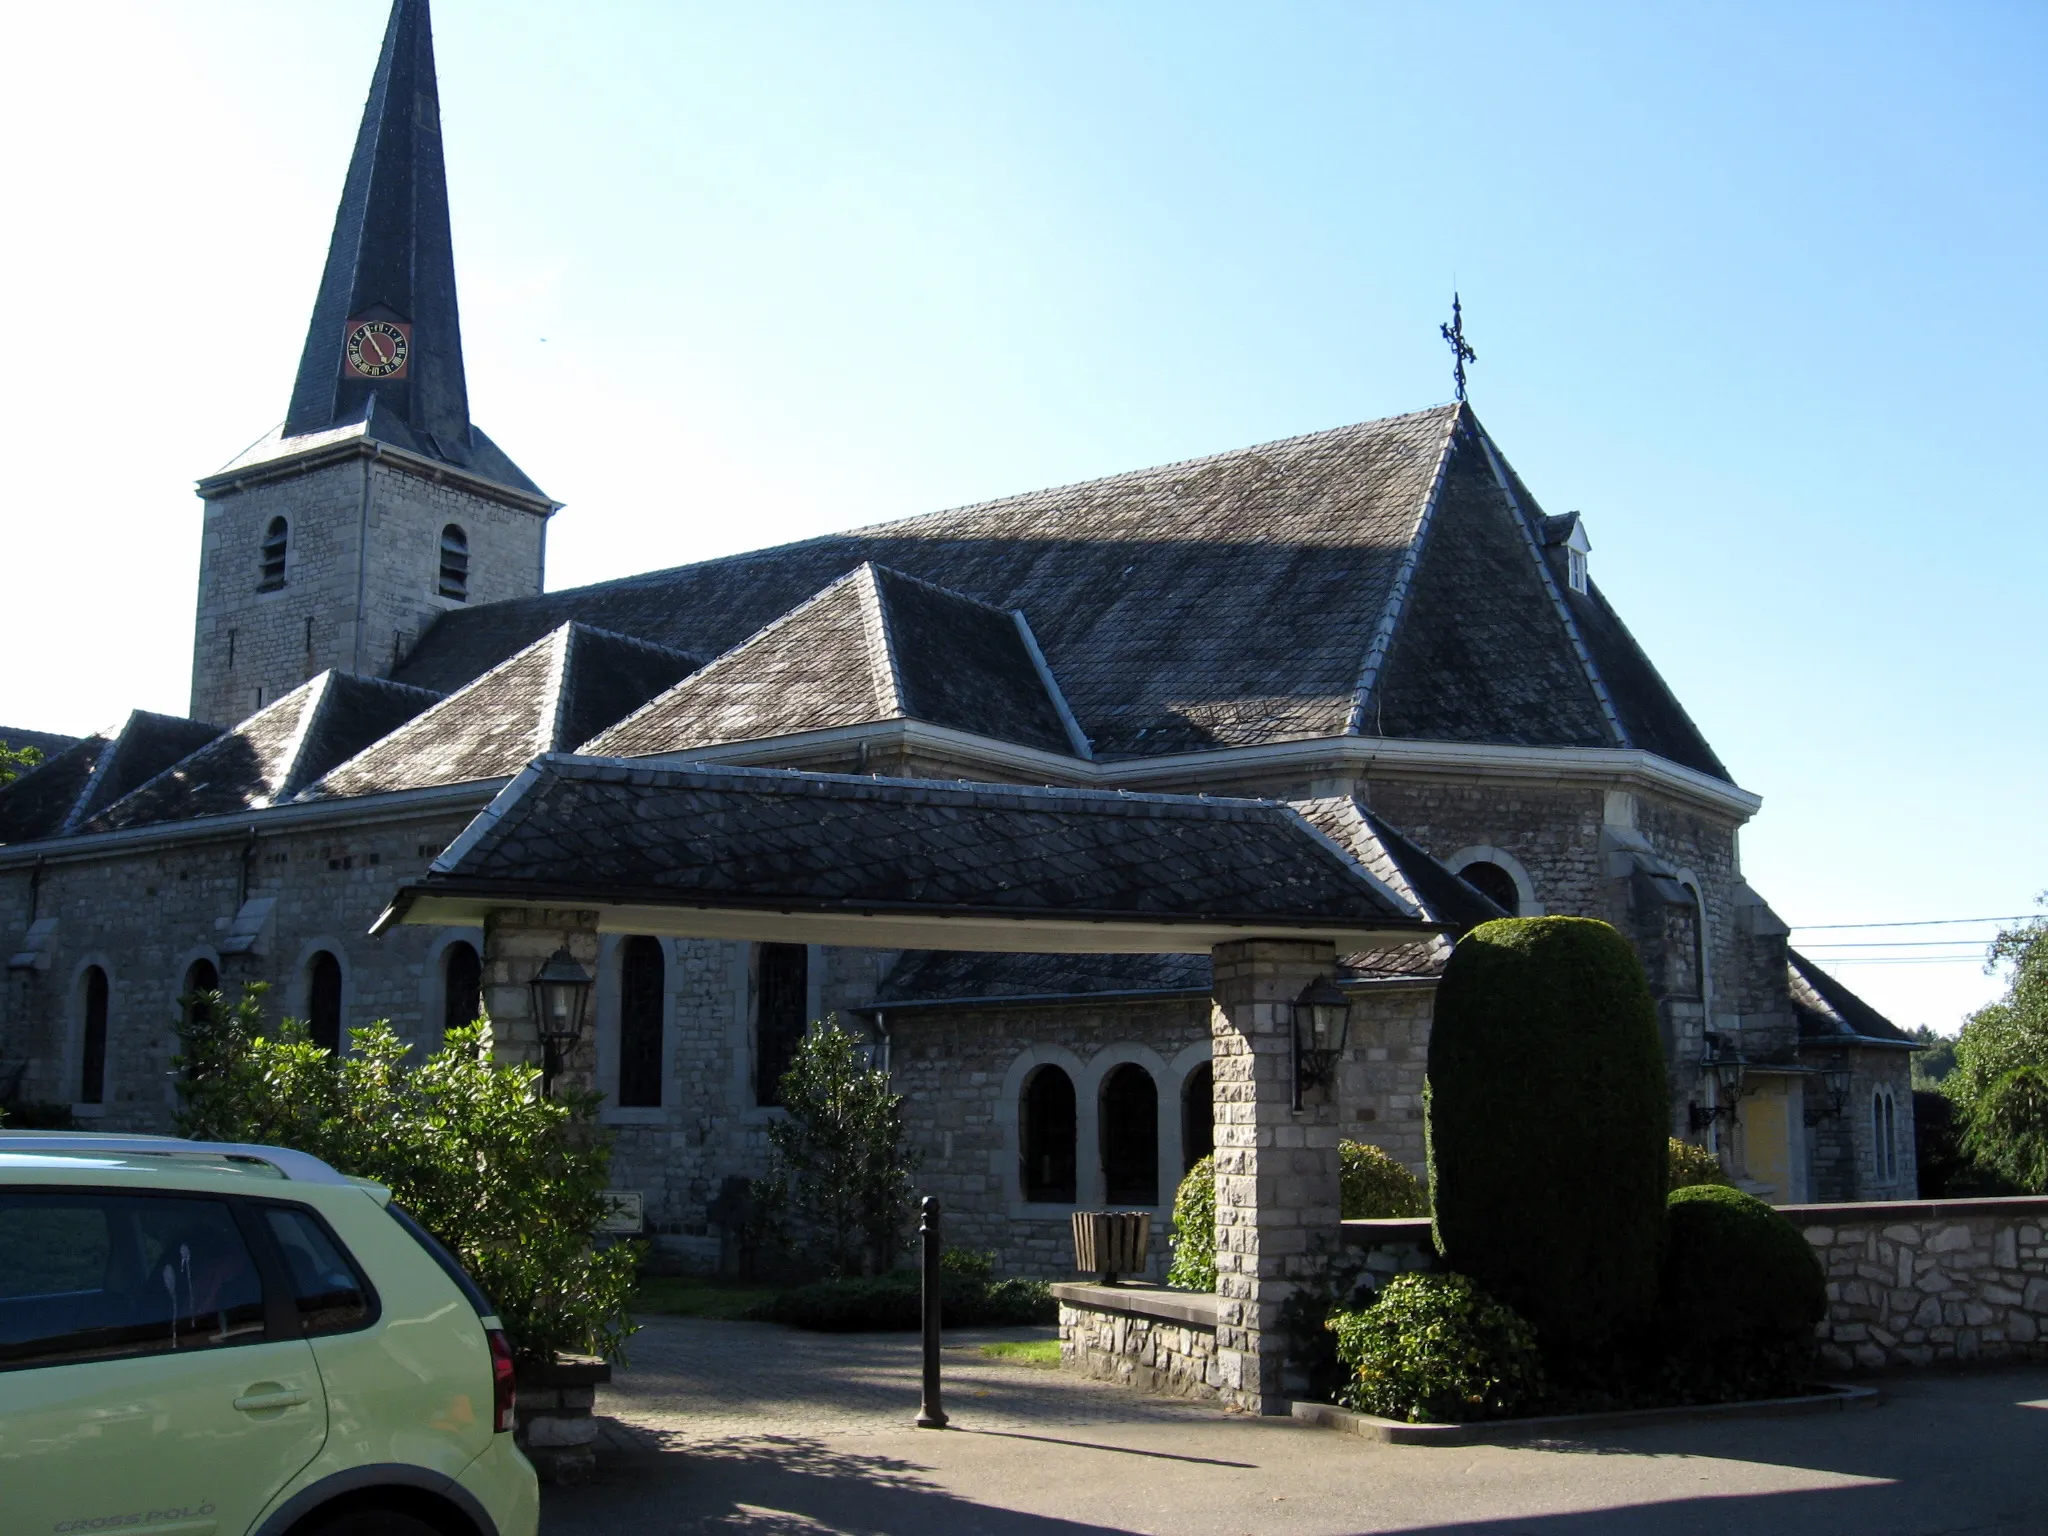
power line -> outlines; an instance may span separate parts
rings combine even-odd
[[[1967,939],[1957,940],[1910,941],[1826,941],[1801,949],[1802,954],[1841,949],[1953,947],[1959,945],[1969,945],[1981,953],[1985,942]]]
[[[2014,916],[2004,916],[1961,919],[1929,920],[1894,922],[1842,923],[1822,925],[1791,925],[1795,931],[1814,931],[1916,927],[2030,921],[2041,914],[2021,914]]]

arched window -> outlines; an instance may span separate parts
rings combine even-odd
[[[1072,1203],[1076,1200],[1076,1098],[1073,1083],[1064,1070],[1051,1064],[1034,1069],[1024,1086],[1020,1108],[1020,1182],[1024,1198],[1033,1202]]]
[[[660,940],[638,935],[627,938],[622,946],[617,1103],[623,1107],[659,1107],[662,1101],[663,1051],[662,1015],[665,986],[665,962]]]
[[[756,1093],[759,1106],[780,1105],[782,1077],[788,1069],[808,1025],[808,951],[805,945],[764,943],[758,946],[756,1037]]]
[[[82,1017],[79,1103],[99,1104],[104,1103],[109,1011],[109,982],[106,972],[100,966],[89,966],[82,977]]]
[[[466,601],[469,565],[468,541],[465,531],[459,526],[451,523],[442,530],[439,549],[438,594],[443,597]]]
[[[186,973],[180,999],[186,1020],[195,1026],[212,1022],[214,1010],[210,995],[220,991],[220,977],[217,967],[209,959],[201,958],[192,962]]]
[[[273,517],[268,526],[261,546],[259,591],[275,590],[286,585],[286,565],[288,542],[288,522],[283,516]]]
[[[308,967],[307,1021],[310,1038],[314,1044],[331,1052],[339,1052],[342,1042],[342,1003],[343,981],[340,963],[333,953],[323,950],[315,953]]]
[[[1192,1069],[1185,1080],[1182,1092],[1182,1121],[1183,1171],[1213,1152],[1213,1063],[1205,1062]]]
[[[476,1021],[482,1014],[481,982],[482,971],[479,953],[469,942],[457,940],[443,950],[443,1018],[444,1032],[464,1027]]]
[[[1104,1080],[1100,1100],[1100,1138],[1106,1202],[1112,1205],[1155,1205],[1158,1201],[1158,1094],[1152,1076],[1141,1066],[1127,1062],[1113,1069]]]
[[[1898,1176],[1898,1164],[1896,1130],[1896,1099],[1889,1088],[1879,1088],[1874,1092],[1872,1104],[1875,1177],[1880,1184],[1894,1183]]]
[[[1520,895],[1513,876],[1501,865],[1488,861],[1482,860],[1466,864],[1456,872],[1461,878],[1511,915],[1518,915],[1520,908]]]

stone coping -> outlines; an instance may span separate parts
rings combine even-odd
[[[2019,1196],[1824,1204],[1781,1205],[1773,1207],[1799,1226],[1839,1226],[1878,1222],[1937,1221],[1970,1217],[2039,1215],[2048,1218],[2048,1195],[2023,1195]]]
[[[1064,1305],[1152,1318],[1212,1330],[1217,1327],[1217,1299],[1215,1294],[1173,1290],[1149,1285],[1104,1286],[1099,1283],[1055,1283],[1050,1287],[1053,1297]]]
[[[1590,1430],[1734,1418],[1815,1414],[1878,1406],[1881,1394],[1873,1387],[1824,1384],[1820,1392],[1796,1397],[1570,1415],[1554,1415],[1463,1424],[1417,1424],[1387,1419],[1326,1404],[1294,1402],[1290,1413],[1294,1419],[1390,1444],[1453,1445],[1502,1442],[1529,1438],[1565,1439]]]

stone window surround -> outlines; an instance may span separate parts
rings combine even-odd
[[[95,950],[79,958],[72,970],[66,996],[66,1039],[60,1097],[68,1102],[74,1119],[100,1119],[114,1103],[118,1084],[116,1041],[122,1010],[117,972],[109,956]],[[90,1104],[79,1099],[84,1052],[86,976],[95,966],[103,972],[107,981],[108,1003],[101,1100]]]
[[[314,957],[323,950],[333,955],[341,972],[341,992],[339,1054],[347,1055],[351,1047],[351,1030],[365,1022],[354,1017],[356,1002],[354,970],[348,950],[339,938],[330,933],[309,937],[300,946],[291,969],[285,1013],[302,1021],[310,1020],[311,972]]]
[[[1154,1205],[1137,1207],[1166,1216],[1179,1183],[1182,1147],[1181,1104],[1187,1075],[1210,1058],[1211,1048],[1206,1040],[1185,1048],[1169,1062],[1148,1046],[1126,1041],[1103,1045],[1085,1060],[1067,1047],[1041,1044],[1026,1048],[1013,1059],[998,1093],[995,1108],[1005,1209],[1012,1220],[1059,1220],[1075,1209],[1104,1209],[1105,1185],[1100,1144],[1100,1107],[1102,1087],[1111,1069],[1127,1063],[1139,1065],[1151,1075],[1160,1105],[1157,1125],[1159,1192]],[[1024,1200],[1019,1174],[1021,1151],[1020,1105],[1026,1078],[1038,1065],[1056,1065],[1068,1074],[1076,1095],[1076,1203],[1034,1202]]]
[[[484,950],[484,930],[480,927],[452,927],[440,930],[433,937],[427,950],[422,968],[420,991],[421,1022],[420,1033],[423,1052],[437,1049],[441,1043],[440,1028],[446,1009],[446,952],[454,943],[467,942],[475,949],[480,959]]]
[[[596,1051],[596,1086],[605,1099],[599,1113],[599,1123],[617,1125],[662,1125],[676,1120],[681,1110],[675,1102],[672,1045],[677,1036],[676,989],[682,974],[682,962],[676,951],[678,939],[653,935],[661,947],[663,963],[661,1105],[623,1107],[616,1103],[619,1070],[623,955],[626,939],[635,935],[601,933],[591,1023]]]
[[[1537,900],[1534,882],[1525,866],[1511,853],[1495,844],[1471,845],[1441,861],[1455,873],[1474,863],[1487,862],[1498,866],[1514,881],[1518,894],[1518,916],[1543,916],[1547,910],[1545,904]]]

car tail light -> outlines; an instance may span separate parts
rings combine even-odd
[[[506,1333],[494,1329],[487,1332],[492,1360],[494,1380],[494,1432],[511,1432],[515,1426],[515,1368],[513,1356]]]

